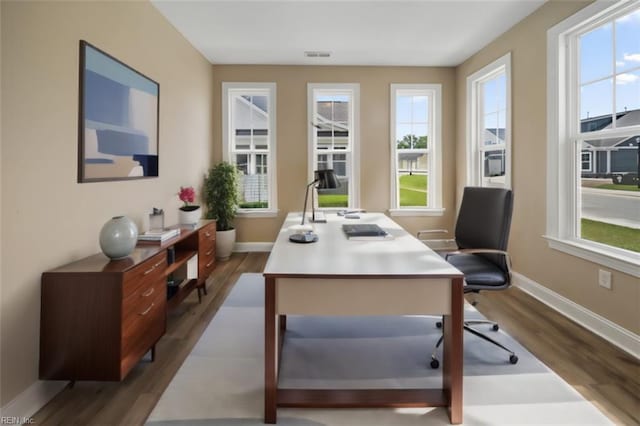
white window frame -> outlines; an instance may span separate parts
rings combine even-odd
[[[579,29],[594,27],[638,5],[637,1],[621,1],[613,4],[609,1],[599,0],[581,10],[564,21],[549,29],[547,36],[547,198],[546,236],[549,247],[640,278],[640,254],[576,237],[578,222],[578,213],[580,209],[580,194],[576,180],[581,166],[579,154],[582,149],[574,142],[577,130],[574,125],[579,115],[578,103],[569,101],[576,98],[575,65],[578,59],[569,57],[571,50],[567,48],[570,42],[577,43],[575,32]],[[612,129],[607,136],[614,137],[622,131]],[[635,129],[634,125],[624,129],[624,132]]]
[[[391,146],[390,183],[391,191],[390,195],[391,205],[389,210],[390,216],[442,216],[445,210],[442,205],[442,84],[390,84],[390,142]],[[429,170],[428,197],[429,205],[424,207],[400,207],[397,170],[396,117],[397,96],[409,94],[424,95],[430,99],[429,108],[430,116],[428,122],[430,127],[429,132],[430,138],[427,151],[429,155]]]
[[[268,153],[267,171],[269,188],[268,193],[268,208],[262,209],[238,209],[236,214],[240,217],[276,217],[278,213],[277,202],[277,195],[276,140],[276,83],[234,82],[222,82],[222,134],[223,160],[233,164],[236,162],[231,158],[234,151],[232,146],[233,138],[230,134],[232,128],[231,103],[231,95],[238,94],[266,95],[268,99],[268,109],[269,113],[268,126],[268,151],[246,152],[251,156],[258,154]],[[249,159],[250,167],[255,168],[255,160],[251,166],[251,159]]]
[[[467,143],[467,186],[481,186],[511,188],[511,170],[512,166],[511,145],[511,88],[512,84],[511,69],[511,53],[510,52],[467,77]],[[480,129],[482,125],[482,120],[480,116],[482,112],[482,101],[479,88],[481,84],[503,73],[505,74],[506,84],[505,145],[487,147],[481,146],[481,138]],[[504,183],[490,180],[491,178],[485,179],[482,175],[484,156],[484,150],[494,150],[497,149],[505,149],[505,168]]]
[[[348,209],[354,209],[360,207],[360,111],[360,85],[356,83],[308,83],[307,88],[308,160],[307,181],[311,182],[314,178],[314,172],[317,168],[317,156],[324,154],[350,154],[350,165],[347,159],[347,170],[351,169],[351,175],[349,179],[348,196]],[[331,151],[317,149],[315,144],[316,136],[316,130],[313,113],[315,108],[314,101],[317,90],[330,94],[347,95],[351,96],[351,102],[349,114],[349,128],[350,146],[347,150]],[[322,207],[321,211],[338,211],[344,208],[332,208]],[[316,197],[316,204],[319,197]]]

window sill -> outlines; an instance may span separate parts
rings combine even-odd
[[[547,239],[549,247],[556,250],[599,264],[635,277],[640,277],[640,255],[628,254],[620,254],[598,248],[587,244],[574,241],[560,239],[545,235],[544,238]]]
[[[242,218],[268,218],[277,217],[279,212],[278,210],[258,210],[254,211],[248,210],[239,210],[236,214],[237,217]]]
[[[443,208],[426,208],[424,209],[389,209],[389,213],[391,217],[410,217],[433,216],[443,216],[445,209]]]

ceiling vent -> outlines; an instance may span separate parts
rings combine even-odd
[[[323,58],[327,58],[331,56],[331,53],[327,51],[305,51],[304,53],[305,57],[316,58],[318,57]]]

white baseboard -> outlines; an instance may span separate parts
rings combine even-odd
[[[269,242],[236,242],[234,246],[234,252],[270,252],[274,244],[275,243]]]
[[[580,305],[549,289],[519,273],[513,273],[514,285],[547,305],[555,310],[627,352],[636,358],[640,360],[640,336],[587,309]]]
[[[39,410],[43,407],[68,385],[69,381],[39,381],[34,383],[24,391],[7,404],[0,408],[0,416],[14,418],[21,420],[21,423],[29,423],[25,420],[31,417]]]

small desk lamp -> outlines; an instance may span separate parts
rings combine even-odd
[[[301,225],[304,225],[306,216],[306,211],[309,189],[313,187],[316,184],[315,188],[320,189],[333,189],[338,188],[340,184],[333,170],[331,169],[326,169],[322,170],[316,170],[314,173],[314,180],[307,185],[302,215]],[[292,234],[289,238],[291,241],[299,243],[306,243],[318,241],[318,236],[311,231],[301,234]],[[312,188],[312,216],[311,221],[316,222],[315,207],[315,201],[314,192]]]

